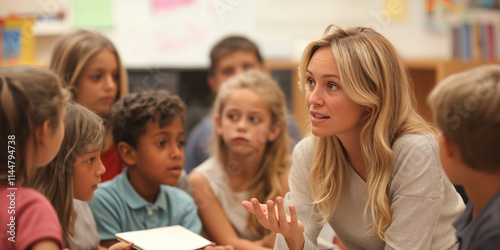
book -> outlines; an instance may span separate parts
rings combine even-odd
[[[165,249],[186,250],[190,250],[203,248],[211,244],[211,242],[195,233],[181,226],[177,225],[144,230],[126,232],[114,234],[119,241],[123,241],[128,243],[132,242],[134,243],[133,247],[142,250],[161,250]]]

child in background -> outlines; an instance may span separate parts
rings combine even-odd
[[[456,230],[460,249],[498,249],[500,245],[500,132],[500,66],[487,65],[450,76],[438,84],[428,97],[428,101],[434,113],[434,119],[439,130],[438,140],[442,165],[447,175],[452,182],[463,186],[470,200],[464,212],[454,223]]]
[[[253,215],[248,214],[241,204],[243,200],[256,196],[262,199],[269,199],[278,195],[283,195],[288,191],[287,176],[290,164],[285,97],[278,84],[268,76],[255,70],[251,70],[236,76],[223,84],[218,91],[214,106],[214,118],[217,153],[191,172],[189,178],[193,192],[206,233],[217,243],[231,245],[238,249],[255,249],[272,248],[274,244],[274,233],[263,229]]]
[[[219,41],[212,49],[210,56],[210,66],[208,70],[208,77],[207,82],[213,93],[217,93],[221,84],[233,76],[244,72],[250,69],[255,69],[263,72],[268,73],[268,69],[264,65],[263,59],[256,44],[244,37],[236,36],[230,36]],[[213,117],[207,116],[198,123],[189,134],[189,137],[186,146],[186,159],[185,168],[188,173],[193,169],[208,159],[210,154],[209,139],[214,129]],[[291,149],[301,139],[301,135],[297,125],[292,117],[287,120],[288,131],[292,139],[290,142]],[[188,120],[194,119],[192,115],[188,113]]]
[[[55,43],[49,68],[62,78],[64,87],[71,91],[73,101],[86,107],[106,120],[108,116],[109,109],[114,102],[128,94],[128,87],[127,74],[121,61],[118,52],[114,46],[107,38],[95,31],[77,30],[63,36]],[[106,134],[103,145],[103,151],[101,155],[102,161],[106,169],[106,173],[102,175],[102,181],[106,181],[112,179],[126,167],[121,161],[113,145],[113,140],[110,129]]]
[[[61,87],[61,81],[57,75],[47,70],[30,66],[14,66],[0,68],[0,203],[0,229],[0,249],[29,249],[33,250],[44,249],[63,249],[63,242],[61,228],[56,213],[47,198],[34,190],[23,186],[27,182],[30,171],[48,164],[57,153],[63,139],[64,131],[64,118],[66,110],[65,105],[67,97],[66,93]]]
[[[181,99],[164,90],[133,93],[114,104],[111,110],[110,118],[114,142],[120,156],[127,168],[112,181],[101,184],[95,192],[95,196],[89,203],[97,223],[97,228],[102,246],[109,246],[116,243],[115,235],[116,233],[176,225],[180,225],[198,234],[200,233],[202,225],[197,213],[197,208],[191,196],[185,192],[172,186],[177,184],[184,165],[184,136],[183,125],[186,109]]]
[[[102,174],[106,171],[100,159],[100,155],[105,133],[105,129],[101,118],[91,111],[77,104],[66,103],[67,112],[64,123],[65,133],[60,151],[47,167],[38,169],[31,174],[29,184],[40,191],[50,200],[56,211],[62,226],[65,245],[71,249],[87,250],[98,249],[99,239],[93,215],[85,202],[91,200],[98,183],[100,183]],[[109,249],[130,249],[132,244],[118,243],[114,245]],[[91,227],[85,228],[88,223]]]

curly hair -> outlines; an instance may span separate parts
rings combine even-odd
[[[131,94],[118,101],[111,107],[110,114],[110,123],[115,146],[120,142],[124,142],[135,148],[137,147],[138,138],[146,133],[146,123],[151,120],[159,122],[160,127],[164,127],[170,124],[175,117],[179,116],[184,122],[186,114],[186,107],[183,101],[177,96],[165,90],[156,90],[152,91],[144,91]]]

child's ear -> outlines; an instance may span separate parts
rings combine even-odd
[[[127,166],[134,166],[136,163],[136,150],[131,146],[127,143],[122,141],[123,142],[119,142],[117,146],[117,152],[122,160],[125,164]]]
[[[50,121],[49,120],[45,120],[41,125],[36,128],[36,138],[38,143],[42,145],[48,145],[49,136],[52,135],[53,131],[52,125]]]
[[[218,81],[214,78],[216,77],[212,75],[207,77],[207,82],[211,90],[215,93],[217,93],[219,85],[217,82]]]
[[[446,156],[450,158],[453,158],[457,157],[459,152],[458,149],[453,141],[447,136],[444,133],[440,132],[439,132],[438,136],[438,140],[441,145],[442,145],[441,150],[443,151],[442,153]]]
[[[268,135],[268,141],[273,141],[278,137],[281,132],[283,128],[283,126],[281,122],[276,122],[272,127],[270,130],[270,133]]]
[[[222,133],[222,129],[221,118],[219,114],[215,114],[213,120],[214,118],[214,122],[216,133],[219,135],[223,134]]]

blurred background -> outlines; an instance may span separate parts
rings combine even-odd
[[[403,57],[415,82],[415,89],[420,112],[431,121],[430,112],[424,101],[427,94],[437,82],[449,74],[481,64],[500,62],[500,0],[265,0],[18,0],[14,1],[0,0],[1,65],[24,64],[48,65],[54,41],[61,35],[78,28],[97,30],[109,37],[116,46],[129,73],[131,92],[149,89],[167,89],[180,95],[188,105],[209,106],[209,89],[206,83],[206,71],[209,61],[209,51],[217,41],[228,35],[236,34],[246,36],[258,44],[272,74],[279,82],[288,97],[288,107],[300,122],[305,112],[301,94],[295,86],[297,79],[296,68],[304,47],[311,41],[320,37],[329,23],[344,26],[369,26],[376,29],[391,41]],[[301,129],[305,131],[307,124],[299,122]]]

